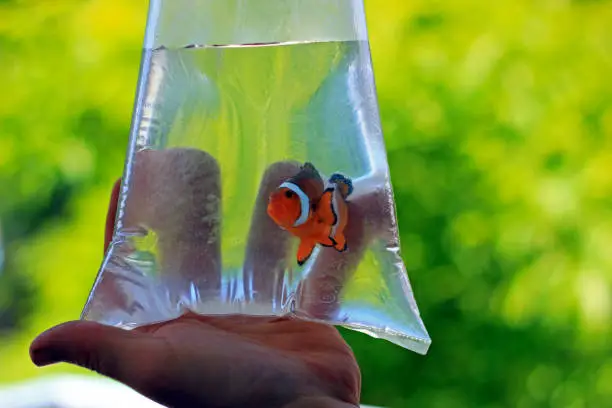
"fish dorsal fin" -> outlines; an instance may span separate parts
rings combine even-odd
[[[296,185],[301,188],[304,193],[313,201],[318,199],[323,192],[325,187],[325,184],[321,176],[312,163],[306,162],[301,168],[299,172],[293,177],[286,181]]]
[[[313,164],[309,162],[306,162],[301,168],[300,172],[298,173],[297,177],[304,178],[309,178],[313,179],[322,184],[323,184],[323,179],[322,179],[320,174]]]
[[[304,169],[318,173],[318,172],[314,166],[311,162],[306,162],[302,165],[302,169]]]

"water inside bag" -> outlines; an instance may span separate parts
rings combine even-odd
[[[295,314],[310,319],[339,324],[382,338],[424,354],[430,341],[418,311],[400,254],[394,203],[380,123],[372,69],[367,41],[202,46],[195,44],[182,48],[145,50],[130,145],[121,193],[115,234],[82,317],[117,326],[131,327],[177,317],[186,309],[208,314],[241,313],[259,315]],[[276,225],[265,211],[271,192],[307,162],[312,163],[326,182],[334,172],[352,179],[354,190],[348,199],[350,211],[346,232],[348,249],[344,252],[318,245],[304,266],[295,262],[299,240]]]

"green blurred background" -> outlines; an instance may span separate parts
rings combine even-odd
[[[393,407],[612,407],[611,279],[612,249],[612,0],[465,0],[461,1],[365,0],[377,86],[399,216],[403,254],[421,313],[433,340],[429,355],[421,356],[361,334],[343,331],[356,353],[363,372],[363,403]],[[35,335],[49,326],[78,317],[102,258],[103,228],[111,185],[122,172],[146,20],[147,0],[0,0],[0,222],[3,242],[0,257],[0,386],[51,373],[87,373],[65,365],[38,370],[28,359],[28,345]]]

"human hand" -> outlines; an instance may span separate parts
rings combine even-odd
[[[351,350],[333,326],[285,317],[251,317],[239,315],[205,316],[188,313],[171,321],[140,327],[129,331],[92,322],[80,321],[64,323],[43,333],[34,340],[30,349],[32,361],[40,366],[63,362],[79,365],[126,384],[147,397],[169,407],[329,407],[358,406],[360,390],[360,371]],[[282,252],[284,243],[278,231],[264,218],[254,220],[253,228],[266,232],[264,239],[256,239],[263,234],[252,234],[249,240],[252,256],[247,258],[257,272],[274,267],[256,254]],[[282,164],[272,168],[263,179],[258,206],[264,203],[270,188],[292,165]],[[115,184],[107,219],[105,250],[112,236],[119,184]],[[219,253],[199,246],[192,255],[204,253],[214,257]],[[354,248],[359,248],[359,236],[348,233],[349,239],[353,238]],[[321,294],[312,294],[305,299],[320,298]],[[210,259],[211,264],[219,264],[218,259]],[[267,286],[261,280],[255,285]],[[310,289],[306,288],[302,291],[306,295]]]

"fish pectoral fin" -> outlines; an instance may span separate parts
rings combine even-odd
[[[315,241],[309,240],[302,240],[298,248],[297,255],[297,261],[299,266],[302,266],[310,257],[316,245]]]
[[[317,204],[317,215],[321,220],[321,221],[327,225],[333,226],[338,222],[338,218],[336,213],[333,207],[333,197],[334,189],[327,189],[323,194]]]
[[[347,250],[348,248],[347,242],[345,237],[344,234],[337,234],[334,238],[335,243],[334,248],[339,252],[343,252]]]
[[[343,175],[338,173],[334,173],[330,178],[330,182],[337,185],[344,199],[345,199],[352,194],[354,188],[351,179]]]

